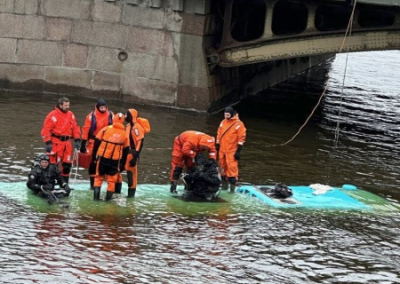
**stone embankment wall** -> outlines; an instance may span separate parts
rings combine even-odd
[[[248,96],[264,90],[325,60],[327,56],[285,60],[228,68],[209,65],[208,55],[213,55],[212,43],[221,31],[216,26],[212,9],[212,0],[0,0],[0,89],[46,93],[69,94],[117,99],[123,101],[207,111],[214,111]]]
[[[77,0],[0,0],[0,89],[68,94],[112,98],[141,103],[207,110],[209,106],[208,69],[204,52],[204,35],[210,32],[209,3],[205,0]]]

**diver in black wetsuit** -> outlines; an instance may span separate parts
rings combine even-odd
[[[47,199],[49,204],[51,204],[62,198],[69,196],[71,190],[67,183],[64,180],[57,166],[49,163],[49,157],[45,154],[40,154],[35,160],[35,162],[28,176],[27,187],[35,194],[43,198]],[[61,188],[56,191],[55,186],[56,182]]]
[[[183,199],[188,200],[204,200],[211,201],[216,199],[219,193],[219,189],[221,182],[221,177],[218,170],[218,166],[215,160],[211,159],[203,164],[192,168],[189,174],[184,177],[183,179],[185,183],[185,190],[182,196]]]

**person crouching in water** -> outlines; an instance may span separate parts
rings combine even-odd
[[[171,185],[170,192],[176,194],[177,192],[177,183],[183,170],[184,165],[186,167],[186,171],[189,172],[191,168],[199,164],[198,159],[201,155],[201,152],[206,151],[208,152],[208,158],[211,159],[216,160],[216,154],[215,141],[214,137],[208,135],[204,133],[197,131],[189,130],[183,132],[179,135],[175,137],[174,144],[172,152],[172,156],[170,178]]]
[[[107,201],[111,200],[114,192],[116,183],[120,182],[120,173],[125,170],[124,164],[125,165],[129,149],[129,143],[127,134],[125,132],[125,128],[123,124],[125,117],[123,113],[117,113],[113,119],[113,125],[105,127],[96,135],[92,156],[92,161],[95,161],[96,165],[96,173],[94,181],[94,200],[100,200],[100,190],[105,177],[107,175],[107,183],[108,183],[106,196],[105,200]]]
[[[196,166],[191,169],[189,174],[186,175],[183,179],[185,183],[185,190],[182,196],[183,199],[189,200],[206,199],[207,201],[211,201],[216,199],[218,195],[220,190],[221,178],[220,174],[218,170],[218,165],[216,161],[211,159],[201,165]]]
[[[70,188],[61,175],[61,173],[56,165],[49,163],[49,157],[45,154],[41,154],[35,159],[39,164],[34,165],[29,173],[28,178],[27,187],[35,194],[43,198],[47,199],[49,204],[51,204],[55,202],[59,199],[69,196],[71,190]],[[55,186],[56,182],[61,188],[55,191]]]

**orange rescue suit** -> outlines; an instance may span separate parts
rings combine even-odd
[[[221,122],[217,132],[217,137],[216,144],[220,145],[218,156],[220,166],[222,170],[222,177],[233,177],[237,179],[239,174],[238,167],[238,161],[234,158],[234,154],[239,145],[243,145],[245,141],[246,137],[246,129],[243,123],[239,118],[238,114],[229,119],[225,119]]]
[[[87,149],[89,154],[92,154],[93,146],[95,137],[100,130],[112,124],[112,119],[113,115],[108,109],[103,113],[101,112],[95,107],[93,112],[91,112],[86,116],[84,125],[82,128],[82,140],[87,140]],[[95,117],[95,128],[92,133],[89,133],[91,129],[92,125],[92,120],[93,114]],[[111,120],[110,118],[111,115]]]
[[[108,126],[112,124],[113,113],[109,111],[108,106],[105,112],[100,112],[95,105],[94,111],[90,112],[86,117],[84,126],[82,128],[82,142],[83,148],[81,148],[81,152],[85,150],[85,145],[88,154],[92,155],[93,148],[95,139],[95,137],[101,129]],[[96,165],[93,163],[91,163],[88,170],[90,178],[94,178],[96,171]]]
[[[112,125],[101,129],[98,134],[97,134],[92,156],[96,156],[97,160],[96,173],[94,183],[94,187],[101,187],[105,175],[107,175],[107,182],[108,184],[107,191],[114,192],[115,188],[115,183],[118,182],[119,172],[123,170],[123,166],[127,157],[129,146],[128,138],[125,132],[123,124],[119,123],[115,123]]]
[[[133,109],[129,109],[127,119],[128,119],[128,123],[126,127],[126,132],[129,138],[129,153],[126,162],[125,168],[127,172],[128,184],[128,189],[136,189],[137,185],[137,166],[140,156],[141,151],[143,147],[143,144],[145,132],[144,128],[137,122],[138,114],[137,110]]]
[[[72,144],[70,139],[80,139],[81,132],[76,120],[75,116],[71,111],[63,112],[56,106],[54,110],[49,113],[46,117],[41,132],[41,137],[45,143],[51,140],[52,148],[52,153],[49,154],[50,162],[54,164],[59,164],[61,161],[60,171],[61,169],[61,175],[65,177],[69,176],[72,162],[73,152]]]
[[[171,164],[172,166],[170,176],[171,181],[177,181],[182,171],[184,164],[187,169],[192,167],[195,165],[194,158],[198,152],[201,152],[208,149],[208,154],[210,159],[216,159],[216,154],[215,141],[214,137],[213,137],[201,132],[189,130],[184,132],[177,136],[174,140],[174,144],[172,154],[172,160]]]

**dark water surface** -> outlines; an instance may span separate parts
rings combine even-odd
[[[0,227],[0,283],[400,283],[400,251],[399,213],[335,212],[299,210],[261,210],[250,213],[233,213],[228,210],[210,214],[186,214],[149,204],[149,209],[125,216],[113,216],[112,206],[99,207],[99,214],[55,213],[38,213],[0,194],[0,212],[3,221]],[[280,181],[290,185],[318,183],[340,186],[345,183],[351,183],[398,203],[400,199],[399,176],[400,92],[398,86],[400,71],[400,51],[344,54],[306,74],[236,106],[248,130],[247,141],[242,152],[240,180],[257,184],[273,184]],[[32,158],[45,149],[40,137],[43,119],[56,103],[58,96],[3,93],[0,97],[1,136],[0,141],[0,182],[26,181]],[[150,119],[152,130],[146,138],[139,167],[139,184],[168,184],[172,139],[182,131],[190,129],[202,131],[215,135],[223,114],[207,114],[114,102],[109,102],[110,109],[116,112],[132,107],[138,109],[140,115]],[[94,106],[96,99],[70,97],[72,110],[81,126],[86,115]],[[317,111],[293,142],[283,146],[275,146],[286,142],[294,135],[313,109],[327,82],[329,88]],[[81,170],[77,179],[87,179],[87,173]]]

